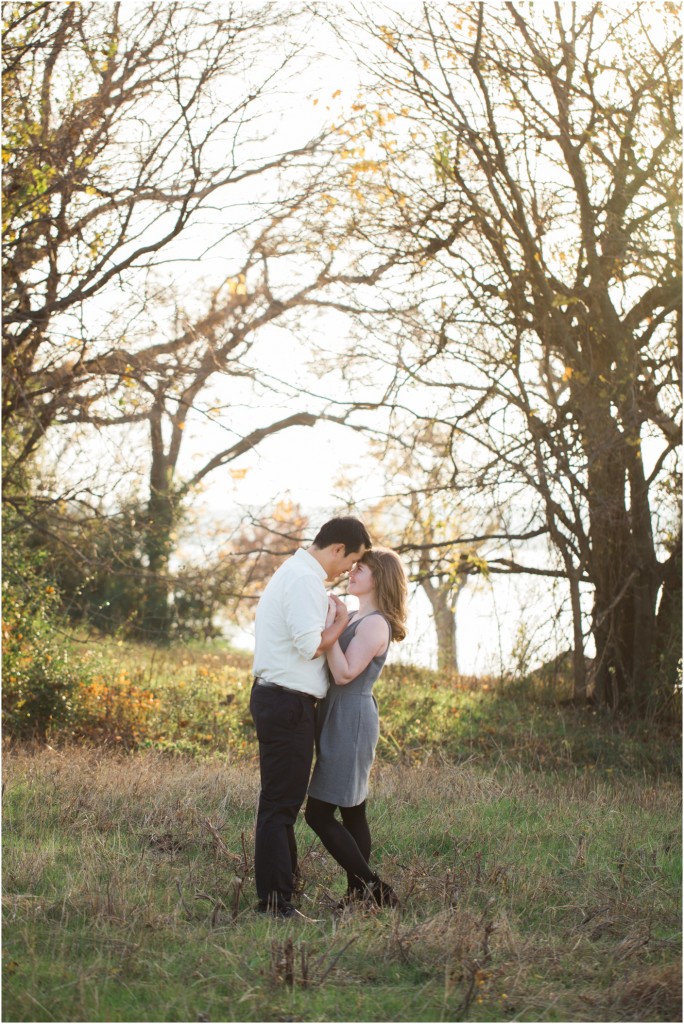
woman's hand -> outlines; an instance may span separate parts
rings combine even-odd
[[[328,599],[328,608],[324,628],[328,628],[333,622],[335,618],[336,614],[336,605],[333,596],[329,594]]]
[[[347,624],[349,616],[346,606],[336,595],[330,594],[329,598],[328,611],[326,617],[326,623],[321,635],[319,646],[313,656],[315,658],[327,652],[337,641]]]

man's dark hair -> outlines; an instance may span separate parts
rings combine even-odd
[[[372,541],[366,528],[361,521],[353,517],[337,517],[325,523],[320,529],[313,542],[316,547],[320,549],[333,544],[345,543],[345,555],[360,550],[362,546],[368,549],[372,547]]]

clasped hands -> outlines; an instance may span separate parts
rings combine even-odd
[[[347,619],[349,614],[346,606],[340,598],[333,594],[328,593],[328,609],[324,627],[327,628],[336,622]]]

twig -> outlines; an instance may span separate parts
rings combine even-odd
[[[220,834],[218,830],[208,819],[204,819],[203,824],[213,837],[219,851],[226,857],[234,862],[240,863],[240,858],[229,850]],[[244,833],[243,836],[243,859],[245,855],[244,852]]]
[[[358,937],[359,936],[353,936],[347,943],[338,953],[329,965],[327,969],[317,981],[317,985],[321,985],[328,975],[332,970],[341,956]]]
[[[180,881],[176,880],[176,885],[179,895],[181,903],[186,913],[191,920],[193,916],[185,901]]]

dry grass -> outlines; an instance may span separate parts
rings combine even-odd
[[[511,769],[487,772],[469,765],[377,765],[370,807],[377,867],[403,898],[401,911],[334,916],[330,907],[343,887],[341,872],[302,823],[298,828],[306,884],[301,907],[319,922],[295,931],[252,914],[251,845],[259,776],[256,761],[196,760],[149,752],[130,755],[73,749],[14,750],[4,757],[5,1020],[219,1020],[681,1020],[680,943],[680,793],[677,783],[585,774],[557,777]]]

